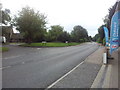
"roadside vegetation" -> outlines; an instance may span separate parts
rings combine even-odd
[[[113,6],[108,9],[109,13],[105,16],[103,20],[104,24],[99,27],[98,30],[98,34],[97,34],[93,37],[93,41],[95,41],[104,45],[105,45],[105,36],[103,26],[104,28],[104,26],[108,28],[109,32],[109,38],[110,36],[110,29],[112,16],[113,16],[117,5],[117,1]]]
[[[88,36],[88,32],[87,29],[86,29],[80,25],[76,25],[68,31],[72,31],[70,32],[66,32],[69,30],[65,30],[63,26],[59,25],[51,25],[48,29],[47,24],[47,19],[46,15],[39,12],[28,6],[27,7],[23,7],[21,11],[18,12],[18,15],[15,15],[15,17],[11,17],[10,14],[10,10],[8,9],[2,10],[3,14],[2,18],[3,16],[2,24],[5,26],[2,26],[2,30],[3,30],[2,36],[5,36],[8,43],[9,42],[23,42],[28,43],[23,45],[30,46],[35,45],[35,46],[39,44],[40,46],[44,46],[43,45],[39,43],[44,41],[48,42],[50,42],[52,43],[47,43],[46,46],[70,46],[79,43],[88,42],[92,40],[92,37],[90,36]],[[17,29],[16,30],[20,32],[16,34],[13,34],[13,27]],[[74,42],[76,43],[71,43],[65,44],[66,41],[70,42]],[[53,44],[52,42],[62,42],[60,43],[55,43]],[[32,45],[36,42],[37,42],[36,44]]]
[[[66,41],[71,42],[81,43],[93,41],[100,43],[105,45],[105,37],[104,33],[103,26],[106,26],[107,27],[109,31],[109,35],[110,35],[110,31],[111,19],[115,11],[115,8],[117,4],[116,2],[113,6],[108,9],[109,11],[109,12],[105,17],[103,20],[104,22],[104,24],[99,27],[98,30],[98,35],[97,33],[94,37],[88,36],[88,32],[85,28],[80,25],[75,25],[72,30],[68,30],[72,32],[67,32],[64,28],[63,26],[59,25],[53,25],[48,28],[46,25],[48,23],[46,15],[39,12],[28,6],[27,7],[23,7],[21,11],[19,11],[17,15],[14,16],[16,17],[11,17],[10,14],[10,10],[8,9],[2,9],[2,29],[2,36],[5,36],[8,43],[9,42],[10,42],[13,37],[14,39],[13,41],[15,42],[15,40],[18,42],[22,39],[23,44],[24,42],[28,44],[24,44],[24,46],[44,46],[43,44],[39,43],[40,42],[44,41],[49,42],[60,42],[62,43]],[[53,43],[47,43],[46,46],[62,46],[71,45],[70,43],[68,44],[63,44],[57,43],[59,44]],[[13,36],[14,36],[13,31],[13,27],[15,27],[19,32],[17,37],[14,38]],[[39,42],[37,43],[39,44],[35,43],[33,42]],[[19,37],[20,35],[21,37],[21,38]]]
[[[36,43],[26,44],[28,43],[24,44],[23,44],[19,46],[32,47],[63,47],[70,46],[79,45],[81,43],[67,43],[53,42],[52,43],[50,42],[46,43]]]
[[[0,47],[0,53],[1,51],[4,52],[9,50],[9,48],[7,47]]]

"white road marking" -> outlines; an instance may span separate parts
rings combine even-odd
[[[13,66],[6,66],[4,67],[0,67],[0,70],[5,69],[12,67]],[[23,64],[25,64],[25,62],[20,63]]]
[[[60,81],[72,72],[77,68],[85,62],[83,61],[75,67],[63,76],[50,85],[44,90],[47,90],[51,88]]]
[[[42,48],[37,48],[38,50]]]
[[[102,66],[97,75],[92,85],[91,84],[91,88],[109,88],[109,87],[110,83],[109,85],[110,80],[111,72],[112,65],[108,65],[108,68],[106,65],[102,65]],[[107,68],[106,72],[105,69],[105,68]],[[105,73],[105,76],[102,75]],[[102,79],[102,84],[101,82]]]
[[[1,69],[11,68],[10,67],[12,66],[8,66],[0,68]]]
[[[25,62],[22,62],[22,64],[25,64]]]
[[[102,65],[102,66],[99,71],[94,81],[93,80],[93,85],[92,83],[91,88],[98,88],[98,84],[99,84],[101,79],[106,66],[107,65]]]
[[[22,55],[17,55],[19,56],[14,56],[3,58],[4,59],[10,59],[20,57]]]

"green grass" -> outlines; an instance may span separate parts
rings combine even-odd
[[[25,43],[17,42],[19,43],[15,42],[17,43],[13,42],[9,44],[23,44]]]
[[[27,44],[23,44],[20,46],[33,47],[61,47],[70,46],[79,45],[81,43],[58,43],[54,42],[56,43],[52,42],[54,43],[45,43],[47,44],[39,43],[35,43]]]
[[[0,47],[0,51],[4,52],[9,50],[9,48],[7,47]]]

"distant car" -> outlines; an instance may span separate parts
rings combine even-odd
[[[6,43],[6,38],[4,36],[0,36],[0,42],[2,43]]]

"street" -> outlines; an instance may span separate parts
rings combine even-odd
[[[22,47],[11,45],[9,46],[10,50],[11,51],[5,52],[3,53],[2,62],[2,80],[3,88],[45,88],[52,84],[54,82],[68,72],[73,68],[80,63],[85,60],[85,58],[89,56],[91,54],[96,50],[97,50],[99,46],[95,43],[87,43],[79,45],[67,47],[63,47],[45,48],[38,48],[26,47]],[[86,79],[87,81],[87,76]]]

